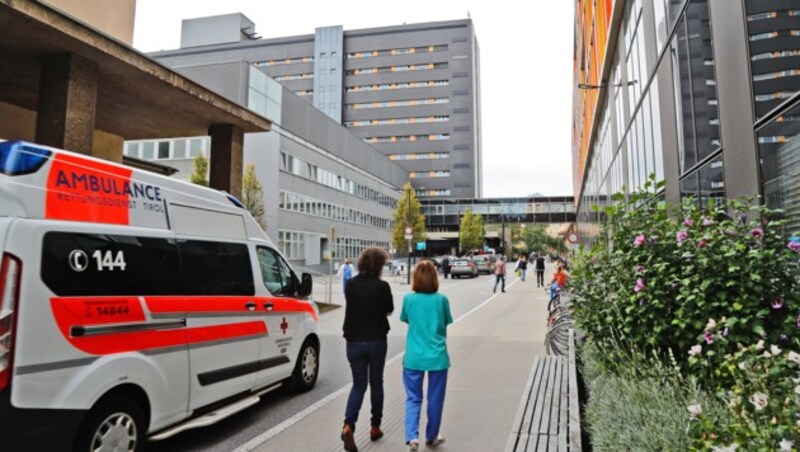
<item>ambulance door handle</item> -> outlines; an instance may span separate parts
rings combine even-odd
[[[245,304],[245,308],[246,307],[248,311],[254,311],[256,308],[256,303],[252,302],[249,302]]]
[[[264,304],[264,309],[268,311],[272,311],[274,308],[274,307],[273,303],[269,302]]]

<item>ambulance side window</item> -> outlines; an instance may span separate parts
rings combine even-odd
[[[254,295],[255,289],[250,258],[246,244],[192,240],[178,240],[178,247],[183,268],[187,295]]]
[[[265,247],[257,247],[257,253],[260,267],[264,283],[269,292],[274,295],[278,295],[289,296],[293,294],[295,286],[295,277],[289,266],[276,251]]]
[[[174,240],[152,237],[64,232],[48,232],[43,237],[41,279],[54,294],[61,296],[116,296],[139,295],[179,295],[183,293],[182,280],[177,248]]]

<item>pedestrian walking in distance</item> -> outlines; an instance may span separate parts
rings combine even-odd
[[[444,279],[448,279],[451,269],[451,264],[450,260],[448,256],[444,256],[442,260],[442,267],[443,271]]]
[[[496,278],[495,283],[493,289],[493,293],[496,292],[497,287],[498,283],[501,283],[501,291],[505,293],[505,282],[506,270],[505,257],[501,255],[495,266],[494,274]]]
[[[517,264],[517,268],[520,272],[521,281],[524,282],[525,280],[528,262],[527,261],[527,257],[523,254],[520,258]]]
[[[384,433],[380,430],[384,401],[383,376],[387,351],[387,337],[390,327],[388,319],[394,309],[392,293],[388,283],[379,278],[388,256],[381,248],[369,247],[363,252],[358,261],[358,274],[345,284],[346,307],[343,329],[346,342],[346,353],[351,369],[353,384],[349,394],[341,436],[346,451],[357,452],[354,436],[359,413],[368,384],[370,388],[371,402],[371,421],[370,440],[375,441],[382,437]]]
[[[342,278],[342,283],[343,291],[345,291],[345,287],[348,282],[354,275],[354,271],[353,266],[349,258],[345,258],[343,264],[339,268],[337,275]]]
[[[446,441],[440,431],[447,379],[447,375],[450,364],[447,348],[446,335],[447,326],[453,322],[448,299],[445,295],[438,292],[439,283],[435,267],[428,260],[418,263],[413,273],[412,292],[404,296],[400,320],[408,324],[406,343],[406,350],[403,363],[403,381],[406,392],[405,441],[410,452],[416,452],[419,447],[419,431],[420,415],[423,398],[423,382],[426,372],[428,379],[427,404],[427,423],[425,431],[426,446],[435,447]]]
[[[537,287],[544,287],[544,282],[545,260],[544,255],[537,255],[535,261],[535,265],[537,277]]]

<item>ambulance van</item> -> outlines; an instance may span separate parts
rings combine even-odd
[[[315,385],[319,367],[318,309],[310,297],[311,275],[297,276],[260,227],[236,199],[226,193],[77,154],[23,142],[0,142],[0,450],[142,451],[147,440],[161,440],[188,429],[212,424],[257,403],[263,394],[282,387],[305,392]]]

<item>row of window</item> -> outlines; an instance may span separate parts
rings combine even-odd
[[[574,213],[574,203],[569,201],[536,202],[506,201],[504,202],[487,204],[485,203],[460,203],[456,204],[450,203],[439,204],[435,203],[425,204],[421,206],[421,213],[426,216],[443,215],[462,215],[469,208],[474,214],[489,215],[522,215],[552,213]]]
[[[345,109],[362,109],[385,108],[395,107],[416,106],[447,104],[451,100],[448,98],[433,98],[429,99],[420,99],[402,100],[388,101],[374,102],[360,103],[346,104]]]
[[[435,141],[450,140],[450,134],[430,134],[428,135],[417,135],[395,136],[371,137],[367,137],[363,138],[364,141],[371,144],[384,143],[409,142],[422,141]]]
[[[443,69],[448,68],[448,62],[440,62],[436,63],[429,63],[378,67],[346,70],[346,75],[365,75],[381,73],[416,71],[426,70]]]
[[[785,13],[786,16],[791,17],[800,16],[800,10],[787,10],[780,13],[776,11],[769,12],[749,15],[747,17],[748,22],[770,19],[774,19]]]
[[[449,47],[446,45],[435,45],[431,46],[424,46],[400,48],[365,51],[346,53],[346,59],[359,58],[364,58],[384,56],[406,55],[409,54],[438,52],[447,51]]]
[[[174,159],[193,158],[198,155],[206,155],[208,138],[186,138],[184,139],[178,139],[155,141],[132,141],[126,142],[124,150],[124,155],[130,157],[145,160],[163,160]]]
[[[334,243],[329,243],[328,248],[332,253],[332,257],[336,259],[347,257],[355,259],[368,247],[376,246],[385,249],[389,248],[388,242],[346,237],[336,237]],[[319,240],[319,236],[314,234],[308,234],[301,232],[281,230],[278,234],[278,248],[288,259],[305,259],[305,240]]]
[[[380,84],[364,85],[357,85],[346,87],[345,92],[378,91],[383,90],[407,89],[414,88],[425,88],[449,86],[449,80],[429,80],[427,81],[416,81]]]
[[[345,127],[366,127],[370,126],[395,125],[425,123],[431,123],[448,122],[451,117],[444,115],[440,116],[416,117],[400,118],[380,119],[349,121],[344,122]]]
[[[415,171],[409,172],[409,178],[413,179],[418,178],[446,178],[451,176],[450,170],[432,170],[430,171]]]
[[[769,39],[773,39],[781,37],[795,37],[800,36],[800,30],[780,30],[782,31],[777,31],[755,34],[750,36],[750,41],[757,41]]]
[[[451,189],[418,189],[414,191],[418,197],[443,197],[451,195]]]
[[[279,209],[306,214],[323,218],[363,225],[386,230],[390,229],[392,224],[391,220],[366,213],[360,210],[349,208],[313,198],[303,195],[285,191],[281,191],[279,195]]]
[[[754,55],[751,56],[751,61],[756,61],[770,59],[784,58],[795,57],[800,56],[800,50],[783,50],[781,51],[767,52]]]
[[[394,208],[396,200],[375,190],[341,176],[295,157],[284,152],[281,152],[281,168],[282,170],[335,189],[364,199],[376,202],[387,207]]]
[[[305,63],[310,63],[314,61],[314,58],[311,56],[304,56],[300,57],[281,59],[277,59],[265,61],[259,61],[253,62],[254,65],[259,67],[268,66],[266,67],[292,64]]]
[[[302,80],[313,79],[314,75],[313,73],[305,73],[301,74],[294,74],[278,76],[273,77],[275,81],[283,81]]]
[[[450,159],[450,152],[430,152],[428,153],[421,153],[399,154],[388,154],[389,159],[395,161],[418,160],[427,160]]]
[[[313,95],[314,91],[313,89],[309,89],[307,90],[300,90],[294,91],[295,93],[296,94],[302,97],[306,96],[310,96]]]

